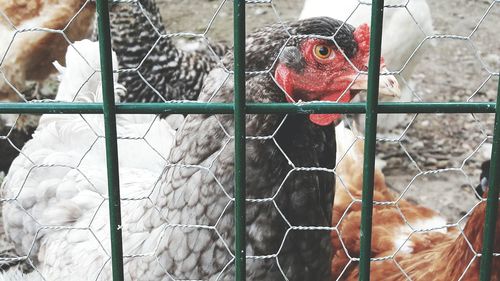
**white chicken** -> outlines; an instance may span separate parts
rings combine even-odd
[[[75,250],[75,259],[80,255],[90,255],[94,252],[105,260],[80,260],[81,265],[91,273],[98,273],[108,257],[109,241],[102,240],[93,244],[83,243],[91,235],[95,235],[99,238],[106,237],[108,232],[107,195],[106,158],[105,153],[103,119],[102,115],[47,114],[42,117],[32,140],[26,143],[21,155],[16,158],[3,184],[3,198],[13,200],[3,206],[3,215],[6,234],[19,250],[18,255],[30,258],[34,262],[58,264],[50,261],[57,258],[58,253],[43,250],[51,247],[65,252],[70,248]],[[120,174],[122,197],[133,199],[146,198],[151,192],[165,165],[175,131],[169,123],[181,124],[183,116],[173,115],[161,120],[154,115],[117,115],[117,121]],[[98,43],[85,40],[76,43],[67,50],[65,67],[55,64],[61,73],[61,82],[56,99],[57,101],[98,102],[102,100],[100,80],[99,65]],[[0,276],[0,280],[38,280],[39,275],[36,271],[21,279],[19,271],[12,270]],[[133,251],[138,243],[131,234],[124,243],[124,249]],[[132,211],[122,213],[125,221],[134,222],[141,219]],[[49,280],[57,280],[51,278],[51,268],[42,268],[39,272]],[[141,223],[133,224],[140,232]],[[64,268],[64,261],[59,261],[60,268]],[[112,58],[116,67],[116,55]],[[94,281],[96,276],[88,277]],[[121,90],[118,84],[115,90]],[[63,227],[54,229],[54,225]],[[143,201],[138,205],[146,205]],[[137,201],[131,201],[131,206]]]
[[[426,35],[430,35],[434,33],[430,8],[425,0],[386,0],[385,6],[383,26],[382,49],[382,55],[389,71],[397,71],[401,70],[401,74],[410,87],[406,87],[402,86],[401,97],[397,100],[402,101],[409,101],[413,99],[411,77],[416,66],[420,59],[423,52],[419,51],[412,55],[421,42],[425,39]],[[343,20],[352,25],[357,26],[364,23],[370,24],[371,20],[371,0],[305,0],[304,6],[300,16],[301,19],[309,18],[319,16],[327,16]],[[388,130],[393,128],[402,122],[402,117],[392,115],[388,116],[381,115],[379,118],[381,128]],[[397,77],[400,85],[405,85],[400,77]],[[425,47],[429,44],[425,44],[420,48]],[[413,58],[407,63],[410,57]]]

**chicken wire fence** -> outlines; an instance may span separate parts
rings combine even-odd
[[[96,7],[98,18],[100,59],[101,70],[94,69],[84,84],[94,76],[102,76],[102,103],[78,99],[76,95],[64,101],[50,100],[28,101],[5,76],[5,71],[1,70],[6,82],[24,102],[0,104],[0,113],[27,114],[66,114],[84,125],[91,136],[87,147],[81,148],[80,155],[72,155],[71,164],[34,160],[25,149],[18,149],[29,169],[22,175],[25,179],[2,202],[24,211],[25,221],[31,222],[30,237],[21,240],[23,255],[1,259],[5,262],[24,261],[45,279],[50,280],[45,269],[39,269],[37,252],[41,246],[37,241],[53,232],[68,232],[61,237],[72,237],[66,243],[58,242],[68,247],[84,238],[69,235],[71,231],[83,231],[94,244],[88,251],[102,251],[101,259],[88,261],[94,264],[88,272],[96,275],[86,279],[112,278],[106,271],[111,271],[113,280],[133,279],[133,275],[123,267],[132,260],[138,260],[135,271],[148,271],[138,264],[152,262],[162,272],[163,280],[233,279],[246,280],[249,266],[252,271],[262,261],[273,260],[283,280],[309,280],[291,276],[280,264],[285,242],[295,232],[333,232],[338,236],[341,250],[347,257],[348,263],[342,266],[338,279],[342,280],[352,264],[359,263],[359,280],[369,280],[371,267],[379,262],[391,261],[400,272],[403,279],[414,279],[399,262],[397,256],[411,236],[455,226],[474,254],[461,273],[459,279],[468,280],[468,272],[480,258],[480,280],[490,280],[492,275],[492,261],[500,254],[494,252],[499,190],[495,173],[499,159],[500,138],[497,133],[500,125],[496,110],[498,102],[446,102],[440,103],[424,102],[414,103],[378,102],[380,77],[398,74],[402,71],[380,73],[383,9],[407,9],[408,3],[384,5],[384,0],[373,1],[369,69],[357,69],[357,76],[368,75],[367,101],[355,103],[301,102],[285,103],[245,103],[246,77],[257,75],[271,75],[271,68],[245,70],[245,6],[269,5],[279,20],[280,17],[272,0],[234,0],[234,70],[222,63],[223,72],[221,84],[216,86],[212,97],[205,102],[115,103],[115,94],[122,89],[115,87],[114,72],[123,75],[134,73],[160,97],[160,94],[140,72],[141,65],[147,63],[146,56],[137,68],[113,70],[108,2],[97,0]],[[468,216],[482,203],[487,202],[483,246],[480,253],[465,234],[460,221],[434,228],[417,228],[405,217],[402,195],[390,201],[374,201],[374,185],[378,114],[396,114],[400,113],[420,114],[425,113],[495,113],[495,121],[491,161],[490,189],[487,198],[480,201],[469,211]],[[341,212],[336,225],[294,225],[282,211],[277,198],[287,180],[297,173],[316,173],[340,174],[334,167],[312,167],[296,165],[282,149],[276,138],[286,119],[296,115],[333,113],[352,114],[366,114],[365,137],[355,137],[352,146],[364,140],[363,181],[361,198],[357,198],[342,184],[335,188],[346,190],[352,202]],[[207,225],[188,219],[189,224],[172,217],[155,202],[163,172],[173,167],[179,167],[178,174],[194,168],[210,175],[217,184],[224,198],[214,224]],[[169,163],[169,156],[150,138],[164,114],[195,114],[216,116],[222,139],[221,148],[211,160],[199,165],[176,163]],[[25,191],[36,192],[35,184],[29,180],[48,173],[50,169],[70,171],[99,195],[90,215],[84,221],[74,225],[40,220],[43,210],[29,209]],[[215,244],[226,253],[221,262],[216,254],[211,257],[221,269],[204,276],[179,276],[164,267],[165,260],[157,253],[164,242],[180,252],[172,243],[171,239],[185,243],[208,239],[201,235],[192,237],[188,234],[194,229],[209,232],[218,239]],[[246,150],[248,142],[269,142],[276,146],[290,166],[276,193],[265,197],[247,198],[246,177],[255,175],[246,175],[246,159],[253,153]],[[141,190],[136,194],[128,192],[120,180],[125,175],[119,168],[119,144],[125,146],[125,141],[137,141],[147,148],[154,159],[163,164],[160,175],[151,175],[149,190]],[[263,254],[249,253],[246,240],[259,233],[247,233],[247,207],[253,204],[268,204],[287,226],[276,252]],[[391,206],[397,209],[405,225],[410,228],[408,235],[395,251],[388,255],[372,256],[372,224],[373,210],[379,206]],[[150,211],[159,217],[162,225],[155,241],[148,251],[127,251],[130,236],[121,237],[123,229],[129,233],[140,232],[129,224],[135,221],[126,216],[122,226],[122,203],[127,216],[147,204]],[[177,37],[200,38],[206,42],[210,53],[217,57],[206,35],[212,24],[227,1],[222,1],[209,23],[205,33],[162,33],[144,11],[142,4],[133,0],[114,1],[113,5],[137,5],[153,27],[157,38],[152,49],[162,40]],[[84,58],[86,64],[94,68],[66,34],[68,28],[92,1],[87,0],[62,29],[39,28],[20,29],[3,11],[1,16],[10,23],[15,32],[7,50],[15,47],[16,38],[26,32],[45,32],[58,34]],[[344,241],[346,233],[342,233],[340,226],[356,203],[361,203],[361,212],[359,257],[353,254]],[[270,135],[259,136],[246,135],[247,114],[283,114],[284,118]],[[88,174],[92,172],[85,161],[95,156],[93,151],[104,140],[106,149],[107,190],[101,190]],[[227,156],[223,151],[234,145],[234,192],[227,190],[215,175],[214,163],[218,157]],[[138,115],[156,114],[141,133],[132,136],[120,131],[121,114]],[[498,1],[493,1],[469,36],[427,34],[402,67],[403,69],[424,43],[433,39],[469,40]],[[215,102],[211,100],[224,85],[234,80],[234,102]],[[234,237],[226,235],[221,227],[225,219],[224,215],[234,208]],[[420,169],[417,176],[452,171],[464,173],[464,163],[478,151],[475,149],[463,162],[459,168],[447,168],[425,171]],[[234,130],[225,128],[222,116],[234,116]],[[175,261],[187,267],[188,254],[178,253]],[[499,76],[498,72],[493,71],[485,65],[490,78]],[[399,143],[413,121],[414,117],[405,131],[397,139],[387,140]],[[10,138],[11,130],[2,138],[14,146]],[[5,64],[9,54],[5,51],[0,64]],[[284,34],[287,23],[280,20]],[[104,234],[103,226],[109,227],[108,235]],[[289,40],[300,36],[288,34]],[[405,154],[414,162],[411,155],[405,149]],[[109,225],[101,221],[109,218]],[[272,66],[278,61],[278,55],[273,61]],[[84,85],[74,90],[79,93]],[[333,35],[327,39],[336,42]],[[485,137],[481,144],[485,143],[490,137]],[[403,194],[412,186],[410,182]],[[109,205],[109,216],[105,211]],[[358,6],[367,5],[361,1]],[[179,195],[170,198],[177,200]]]

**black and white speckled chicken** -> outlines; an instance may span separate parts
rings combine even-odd
[[[160,169],[161,177],[157,180],[149,174],[163,164],[143,156],[135,161],[123,161],[128,154],[141,154],[137,149],[124,149],[120,158],[125,166],[132,165],[136,173],[121,172],[121,195],[130,198],[147,196],[147,200],[124,200],[122,207],[123,251],[129,257],[124,260],[125,280],[233,280],[232,247],[234,243],[234,215],[231,197],[234,187],[234,139],[228,136],[234,133],[234,121],[231,115],[210,116],[197,114],[188,116],[177,132],[172,146],[162,145],[163,150],[170,150],[167,169]],[[329,225],[333,196],[335,153],[335,131],[333,127],[339,116],[335,114],[314,114],[304,115],[264,114],[246,116],[246,131],[249,136],[271,136],[275,139],[249,138],[246,145],[246,196],[250,199],[259,199],[247,203],[247,255],[259,257],[247,260],[247,279],[254,280],[301,280],[330,281],[331,246]],[[75,275],[96,280],[111,280],[111,272],[101,268],[110,258],[101,247],[109,248],[109,243],[96,243],[95,238],[109,242],[108,211],[95,212],[103,203],[102,193],[106,190],[106,180],[104,155],[97,153],[94,159],[86,162],[85,181],[80,173],[66,172],[64,178],[59,174],[41,171],[30,177],[32,191],[46,196],[37,197],[26,190],[16,197],[17,203],[4,207],[4,222],[19,247],[24,240],[34,242],[25,246],[40,273],[48,280],[75,280]],[[295,100],[348,102],[356,92],[366,88],[366,79],[356,79],[357,73],[351,65],[363,70],[368,62],[369,31],[366,25],[356,28],[329,18],[315,18],[289,24],[289,32],[285,32],[282,25],[267,26],[248,36],[246,52],[247,69],[266,69],[272,65],[271,73],[248,76],[246,82],[246,98],[248,102],[264,103],[268,102],[285,103]],[[212,70],[204,82],[199,101],[232,102],[234,86],[222,66]],[[27,209],[39,220],[63,227],[59,230],[40,235],[28,221]],[[20,193],[15,174],[9,174],[11,183],[4,185],[5,199]],[[52,133],[59,143],[68,140],[83,141],[81,132],[70,133],[73,126],[67,126],[66,139]],[[92,236],[70,227],[88,226],[91,220]],[[392,91],[398,83],[382,83],[383,91]],[[232,55],[228,52],[223,61],[225,65],[232,65]],[[34,139],[30,144],[33,153],[40,154]],[[48,203],[51,211],[34,212]],[[19,165],[19,182],[24,179],[23,166]],[[74,161],[74,157],[59,155],[57,159]],[[337,43],[322,38],[334,35]],[[65,145],[71,151],[82,146]],[[315,33],[323,37],[303,36]],[[25,239],[21,233],[36,239]],[[54,143],[44,138],[43,143]],[[213,98],[214,89],[220,89]],[[32,168],[29,162],[25,169]]]
[[[201,45],[198,50],[183,50],[181,46],[177,46],[164,27],[163,20],[154,0],[141,0],[134,3],[118,3],[111,6],[110,11],[112,46],[118,57],[120,69],[135,70],[121,72],[119,83],[125,86],[127,90],[127,96],[120,99],[125,102],[158,102],[172,100],[196,100],[202,88],[203,80],[211,69],[215,67],[219,61],[218,56],[222,56],[227,52],[227,48],[222,44]]]

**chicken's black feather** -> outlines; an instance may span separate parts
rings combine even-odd
[[[491,160],[489,160],[482,162],[481,166],[480,183],[476,186],[475,190],[481,198],[489,185],[490,162],[490,161]]]

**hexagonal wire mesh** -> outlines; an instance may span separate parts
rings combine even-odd
[[[142,115],[117,115],[117,135],[118,151],[123,225],[119,222],[117,232],[123,232],[123,253],[126,279],[136,279],[140,276],[163,277],[172,280],[231,279],[235,258],[232,212],[236,200],[231,185],[232,178],[221,172],[223,163],[231,163],[237,134],[227,115],[212,115],[201,129],[212,133],[199,146],[216,146],[210,157],[197,162],[193,155],[171,152],[176,130],[191,124],[181,116],[156,116],[152,113],[233,113],[232,104],[225,106],[216,102],[231,102],[218,95],[234,79],[231,66],[219,57],[227,56],[228,49],[215,43],[214,26],[232,15],[231,1],[216,3],[201,32],[166,32],[160,17],[152,13],[146,1],[115,1],[111,15],[116,24],[130,24],[122,14],[128,11],[140,22],[147,22],[148,27],[112,35],[121,64],[115,72],[126,90],[117,85],[115,92],[122,101],[162,101],[166,103],[141,107],[116,105],[118,113],[150,113]],[[48,7],[37,2],[27,7],[25,18],[36,19],[34,10],[49,11],[66,11],[66,19],[53,26],[46,22],[33,20],[23,24],[22,16],[4,8],[0,11],[2,19],[10,29],[8,44],[1,51],[0,71],[3,77],[2,97],[21,100],[26,104],[0,105],[1,112],[38,113],[80,113],[42,116],[33,140],[24,147],[25,138],[18,141],[14,136],[26,116],[18,114],[6,121],[10,126],[0,140],[19,153],[3,184],[3,212],[6,231],[15,250],[15,257],[1,259],[7,263],[22,261],[44,280],[81,273],[89,280],[111,279],[108,201],[104,139],[107,135],[102,116],[84,113],[103,113],[100,105],[69,104],[64,102],[101,102],[98,54],[95,46],[78,43],[80,31],[72,31],[75,26],[90,26],[93,2],[88,1],[69,1],[61,6]],[[484,221],[484,199],[474,201],[459,218],[443,218],[426,203],[433,201],[422,192],[412,193],[432,184],[436,176],[457,173],[474,199],[473,180],[468,176],[482,159],[478,154],[494,137],[479,112],[495,112],[491,103],[450,104],[379,105],[376,111],[405,113],[394,131],[377,136],[382,156],[391,166],[410,167],[410,181],[400,187],[400,195],[396,196],[385,185],[382,172],[375,168],[372,246],[372,279],[377,280],[383,271],[384,280],[440,280],[420,274],[418,267],[428,268],[444,258],[442,248],[452,242],[465,244],[456,276],[441,268],[433,270],[461,280],[474,280],[482,250],[468,227],[480,213]],[[258,152],[250,150],[263,142],[274,151],[273,160],[288,165],[281,179],[279,173],[274,175],[279,183],[274,189],[255,194],[247,191],[247,219],[250,226],[263,219],[269,219],[284,229],[273,237],[275,244],[264,249],[247,247],[248,271],[273,264],[276,275],[285,280],[311,280],[284,264],[291,247],[302,233],[332,233],[333,252],[332,275],[337,280],[356,280],[359,274],[355,266],[360,260],[359,236],[363,147],[356,148],[365,137],[356,133],[341,140],[336,167],[304,166],[285,150],[281,134],[288,119],[303,110],[314,110],[318,113],[337,111],[357,113],[364,112],[364,104],[342,106],[296,101],[294,106],[274,107],[284,113],[267,133],[245,136],[249,157]],[[418,94],[411,80],[421,81],[424,88],[428,80],[411,76],[411,62],[426,55],[426,45],[458,45],[441,53],[457,51],[459,57],[482,73],[477,88],[465,93],[467,102],[495,98],[488,91],[494,87],[499,76],[494,58],[488,57],[489,45],[482,46],[480,32],[500,4],[492,0],[468,33],[460,29],[438,34],[429,31],[411,6],[419,1],[388,1],[385,11],[402,11],[422,37],[406,58],[384,75],[396,75],[403,88],[418,101],[428,101],[426,95]],[[331,226],[287,217],[291,213],[281,197],[295,192],[289,183],[316,173],[337,174],[337,187]],[[59,47],[67,45],[76,57],[67,57],[56,98],[40,98],[40,90],[32,97],[29,90],[21,89],[25,80],[44,79],[31,73],[33,69],[19,62],[27,54],[25,34],[49,41]],[[458,144],[441,142],[440,135],[420,146],[410,145],[422,136],[421,131],[432,134],[426,127],[445,127],[461,122],[465,124],[463,130],[471,131],[470,123],[478,123],[479,136],[454,157],[461,161],[444,163],[436,155],[447,154],[441,146],[453,146]],[[181,70],[175,81],[202,81],[205,76],[188,70],[221,67],[217,83],[206,86],[204,99],[189,102],[181,97],[192,97],[188,92],[180,93],[167,86],[174,81],[157,80],[160,68],[168,73],[169,63],[178,58],[187,69]],[[285,46],[295,38],[313,37],[332,41],[340,49],[335,37],[291,35],[279,7],[287,8],[287,2],[263,1],[246,1],[250,25],[261,25],[262,21],[251,19],[266,16],[273,18],[286,36]],[[268,76],[275,80],[272,72],[283,49],[262,68],[247,68],[246,76]],[[439,125],[421,114],[435,111],[471,113],[450,121],[441,116]],[[177,41],[202,58],[182,52],[160,53],[178,39],[197,39],[197,43]],[[362,1],[356,2],[340,19],[348,21],[371,5]],[[249,243],[266,238],[266,228],[256,228],[248,234]],[[248,113],[276,113],[271,107],[249,104],[246,109]],[[360,70],[343,54],[357,75],[344,90],[341,99],[359,77],[366,75],[365,69]],[[136,49],[120,41],[118,36],[128,39],[139,38],[142,44]],[[169,176],[176,179],[189,178],[184,184],[170,182],[171,191],[163,191]],[[60,55],[49,53],[38,54],[47,61],[64,59]],[[270,217],[262,218],[256,215],[258,209],[270,210]],[[179,202],[187,203],[189,211],[176,212]],[[213,253],[207,269],[205,257],[201,253]],[[426,154],[427,144],[435,142],[438,146]],[[75,80],[63,87],[64,75]],[[202,84],[194,84],[190,89],[199,93]],[[249,170],[246,177],[264,176]],[[71,63],[77,66],[79,73],[71,72]],[[456,101],[445,97],[430,101]],[[402,162],[390,163],[391,159],[405,158]],[[244,167],[244,163],[235,163],[235,169]],[[28,52],[36,53],[35,43]],[[451,62],[435,60],[446,66]],[[57,272],[46,270],[51,267],[58,268]],[[469,73],[458,64],[455,68]],[[375,243],[388,238],[389,243]],[[447,267],[454,261],[445,259]],[[206,207],[195,203],[208,202]],[[318,254],[312,258],[325,258]]]

